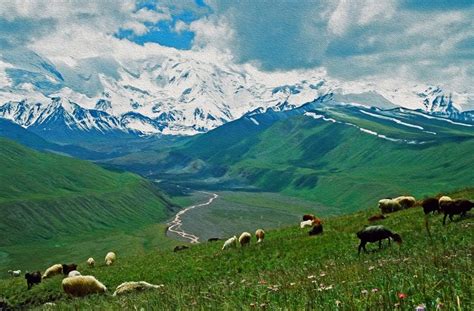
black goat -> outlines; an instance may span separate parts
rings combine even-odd
[[[455,200],[451,202],[447,202],[442,205],[441,209],[444,214],[443,223],[444,226],[447,217],[447,215],[452,222],[453,220],[453,215],[460,215],[460,217],[464,217],[468,211],[469,211],[474,207],[474,203],[468,200],[458,199],[460,200]]]
[[[33,285],[41,283],[42,278],[40,270],[36,272],[28,273],[28,271],[25,275],[25,278],[27,281],[28,290],[29,288],[30,290]]]
[[[381,247],[381,243],[383,239],[388,239],[390,245],[390,239],[393,239],[395,242],[400,243],[402,242],[400,235],[393,233],[389,230],[382,226],[369,226],[362,230],[357,233],[357,237],[361,240],[360,244],[358,248],[359,255],[362,248],[366,253],[367,251],[365,246],[368,242],[373,243],[379,241],[379,250]]]
[[[422,205],[425,216],[426,215],[432,212],[434,214],[435,212],[439,212],[440,207],[439,204],[439,199],[435,198],[428,198],[424,200],[423,199]]]

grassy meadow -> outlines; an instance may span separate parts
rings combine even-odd
[[[267,230],[265,241],[257,246],[254,239],[249,247],[221,251],[222,242],[192,245],[190,249],[175,253],[168,249],[158,249],[142,254],[127,256],[118,253],[118,260],[114,266],[106,267],[101,261],[93,270],[81,262],[79,268],[82,273],[94,275],[108,287],[109,291],[106,295],[94,295],[84,298],[68,298],[61,289],[61,276],[48,280],[28,291],[24,279],[18,278],[0,281],[0,292],[10,305],[43,309],[73,310],[82,309],[109,310],[192,310],[211,309],[215,310],[256,309],[278,310],[282,309],[299,310],[305,309],[324,310],[414,310],[416,306],[423,304],[427,310],[435,310],[437,306],[444,310],[472,310],[473,258],[474,219],[472,213],[463,219],[456,218],[443,227],[441,215],[429,215],[428,220],[431,236],[427,234],[424,215],[420,206],[391,214],[379,223],[402,236],[403,242],[400,247],[394,243],[390,246],[384,241],[382,250],[378,250],[378,244],[368,244],[369,253],[357,255],[358,238],[354,234],[368,224],[367,218],[377,212],[374,208],[346,215],[323,218],[325,231],[322,235],[310,237],[307,233],[308,229],[300,229],[297,222],[293,225],[277,229]],[[162,289],[118,297],[110,296],[116,286],[125,281],[135,281],[139,280],[165,285]],[[454,197],[474,198],[474,189],[467,189],[453,194]],[[53,306],[43,307],[45,302],[55,302]]]

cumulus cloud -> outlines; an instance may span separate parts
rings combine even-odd
[[[176,35],[192,33],[191,50],[185,52],[210,61],[231,61],[241,66],[250,66],[264,72],[293,76],[294,72],[307,74],[323,72],[338,79],[374,81],[388,83],[402,83],[441,84],[453,90],[474,92],[473,72],[474,46],[474,10],[472,1],[416,0],[322,0],[300,1],[206,0],[204,6],[193,1],[95,0],[78,1],[13,0],[0,2],[0,45],[4,48],[27,46],[52,60],[74,66],[82,59],[95,57],[125,59],[168,53],[168,48],[149,42],[139,44],[133,43],[134,36],[145,36],[152,31],[160,32],[159,22],[166,22],[170,25],[167,30]],[[132,34],[119,39],[116,34],[124,29]]]

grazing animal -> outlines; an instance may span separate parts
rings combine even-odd
[[[95,261],[91,256],[89,259],[88,257],[87,263],[89,267],[94,267],[95,265]]]
[[[302,216],[303,221],[309,220],[313,220],[315,217],[314,215],[310,214],[305,214],[304,216],[303,214],[303,218]]]
[[[63,270],[63,265],[59,264],[55,264],[47,269],[43,275],[42,278],[44,279],[52,277],[56,275],[62,274]]]
[[[8,273],[13,277],[19,277],[21,274],[21,270],[8,270]]]
[[[308,219],[310,220],[307,220],[300,222],[300,228],[301,228],[304,229],[302,228],[313,226],[313,219]]]
[[[137,282],[125,282],[119,285],[116,289],[112,296],[115,296],[120,295],[132,292],[142,291],[150,289],[158,289],[164,287],[164,285],[156,285],[143,281],[139,281]]]
[[[235,248],[237,245],[237,238],[238,237],[234,236],[225,241],[223,246],[222,249],[223,250],[230,248]]]
[[[105,258],[105,264],[108,266],[112,265],[116,260],[116,254],[114,252],[111,252],[107,253],[107,254]]]
[[[454,200],[448,196],[441,196],[438,201],[439,203],[439,209],[442,210],[444,206],[452,202]]]
[[[243,247],[250,244],[251,238],[251,234],[247,232],[243,232],[240,236],[239,238],[239,242],[241,246],[242,247]]]
[[[400,204],[400,203],[393,199],[380,199],[378,203],[378,207],[381,209],[382,213],[391,213],[402,209],[402,207]]]
[[[29,273],[28,271],[25,275],[25,278],[27,282],[28,289],[31,289],[33,285],[41,283],[42,278],[41,273],[40,271]]]
[[[424,199],[422,203],[423,210],[425,215],[427,215],[432,212],[434,214],[435,212],[439,212],[440,207],[439,206],[439,200],[436,198],[426,198],[428,199]]]
[[[360,244],[358,248],[359,255],[362,248],[366,253],[367,251],[365,246],[368,242],[373,243],[379,241],[379,248],[381,248],[381,243],[383,239],[388,239],[390,244],[390,238],[394,240],[395,242],[400,243],[402,242],[400,235],[393,233],[389,230],[384,227],[385,226],[370,226],[358,232],[357,233],[357,237],[361,240]]]
[[[323,233],[323,227],[321,223],[317,224],[315,224],[309,232],[310,237],[311,236],[321,234]]]
[[[77,264],[62,264],[62,271],[64,275],[68,275],[71,271],[77,270]]]
[[[221,240],[220,238],[210,238],[209,237],[208,242],[215,242]]]
[[[372,222],[376,221],[381,220],[388,218],[382,214],[376,214],[378,215],[374,215],[368,218],[368,221],[371,222]]]
[[[189,247],[184,245],[179,245],[181,246],[177,246],[174,248],[174,252],[183,251],[181,250],[189,249]]]
[[[78,297],[82,297],[90,294],[101,293],[106,293],[107,289],[104,284],[100,282],[93,276],[77,276],[73,277],[68,277],[64,278],[62,282],[62,286],[64,291],[71,296]]]
[[[80,272],[76,270],[73,270],[68,273],[68,277],[73,277],[80,276],[81,274]]]
[[[399,203],[403,210],[404,209],[405,209],[413,207],[416,203],[416,199],[412,196],[400,196],[394,199],[393,200]]]
[[[446,202],[442,205],[440,207],[442,212],[444,213],[443,224],[444,226],[447,217],[447,215],[452,222],[453,220],[453,215],[460,215],[460,217],[464,217],[468,211],[469,211],[474,207],[474,203],[468,200],[458,199],[460,200],[455,200],[450,202]]]
[[[257,243],[259,243],[263,242],[263,241],[265,237],[265,231],[262,229],[257,229],[255,233],[255,235],[257,239]]]

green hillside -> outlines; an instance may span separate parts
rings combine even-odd
[[[101,262],[96,268],[90,269],[81,261],[78,269],[84,274],[94,275],[110,289],[106,295],[97,295],[76,299],[68,298],[61,289],[61,276],[48,280],[28,291],[24,280],[20,278],[0,281],[0,293],[12,305],[19,307],[40,307],[47,302],[54,302],[52,309],[65,310],[89,309],[112,310],[134,309],[157,310],[183,310],[198,309],[227,310],[280,309],[299,310],[310,309],[321,310],[414,310],[416,306],[424,304],[427,310],[435,310],[438,304],[443,304],[442,310],[471,310],[473,298],[472,285],[473,280],[472,249],[474,234],[472,216],[461,220],[456,216],[454,221],[442,226],[442,215],[429,216],[431,239],[427,234],[422,209],[418,207],[388,215],[387,219],[378,223],[401,235],[403,240],[400,248],[394,242],[390,247],[385,240],[381,251],[376,244],[368,244],[369,254],[357,255],[358,238],[354,234],[368,224],[367,217],[375,213],[374,209],[343,216],[324,218],[324,235],[310,237],[307,233],[308,229],[300,229],[297,223],[290,227],[267,231],[265,242],[256,246],[254,238],[249,248],[221,251],[222,242],[194,245],[189,249],[174,254],[170,248],[161,248],[143,255],[125,257],[121,255],[114,266],[107,267]],[[119,298],[110,296],[116,286],[125,281],[140,281],[165,285],[161,290],[126,295]],[[468,189],[451,195],[455,197],[474,198],[474,189]],[[398,298],[401,292],[406,298]]]
[[[153,171],[161,178],[166,175],[171,180],[206,187],[222,184],[226,187],[236,185],[253,187],[263,191],[280,193],[312,200],[330,208],[337,208],[343,213],[372,206],[382,197],[410,194],[420,197],[473,185],[474,175],[472,153],[474,149],[474,131],[471,125],[465,126],[398,111],[377,111],[351,107],[329,107],[312,112],[338,121],[334,122],[317,119],[301,114],[282,117],[281,113],[265,114],[243,118],[227,124],[208,133],[194,137],[183,145],[163,150],[149,150],[110,160],[110,164],[148,174]],[[363,131],[359,128],[376,132],[390,139],[383,139]],[[412,126],[400,124],[384,118],[396,118]],[[250,119],[257,121],[257,126]],[[376,112],[378,117],[371,116]]]
[[[0,267],[17,264],[24,265],[14,260],[28,253],[31,257],[31,249],[43,247],[45,256],[51,247],[59,247],[64,244],[81,241],[88,237],[92,240],[113,231],[129,231],[149,225],[161,222],[169,216],[168,203],[157,188],[147,181],[132,173],[116,172],[110,171],[88,162],[48,153],[37,152],[5,139],[0,139],[0,162],[2,166],[0,173],[0,228],[2,235],[0,242]],[[40,262],[44,262],[47,258],[35,258]]]

